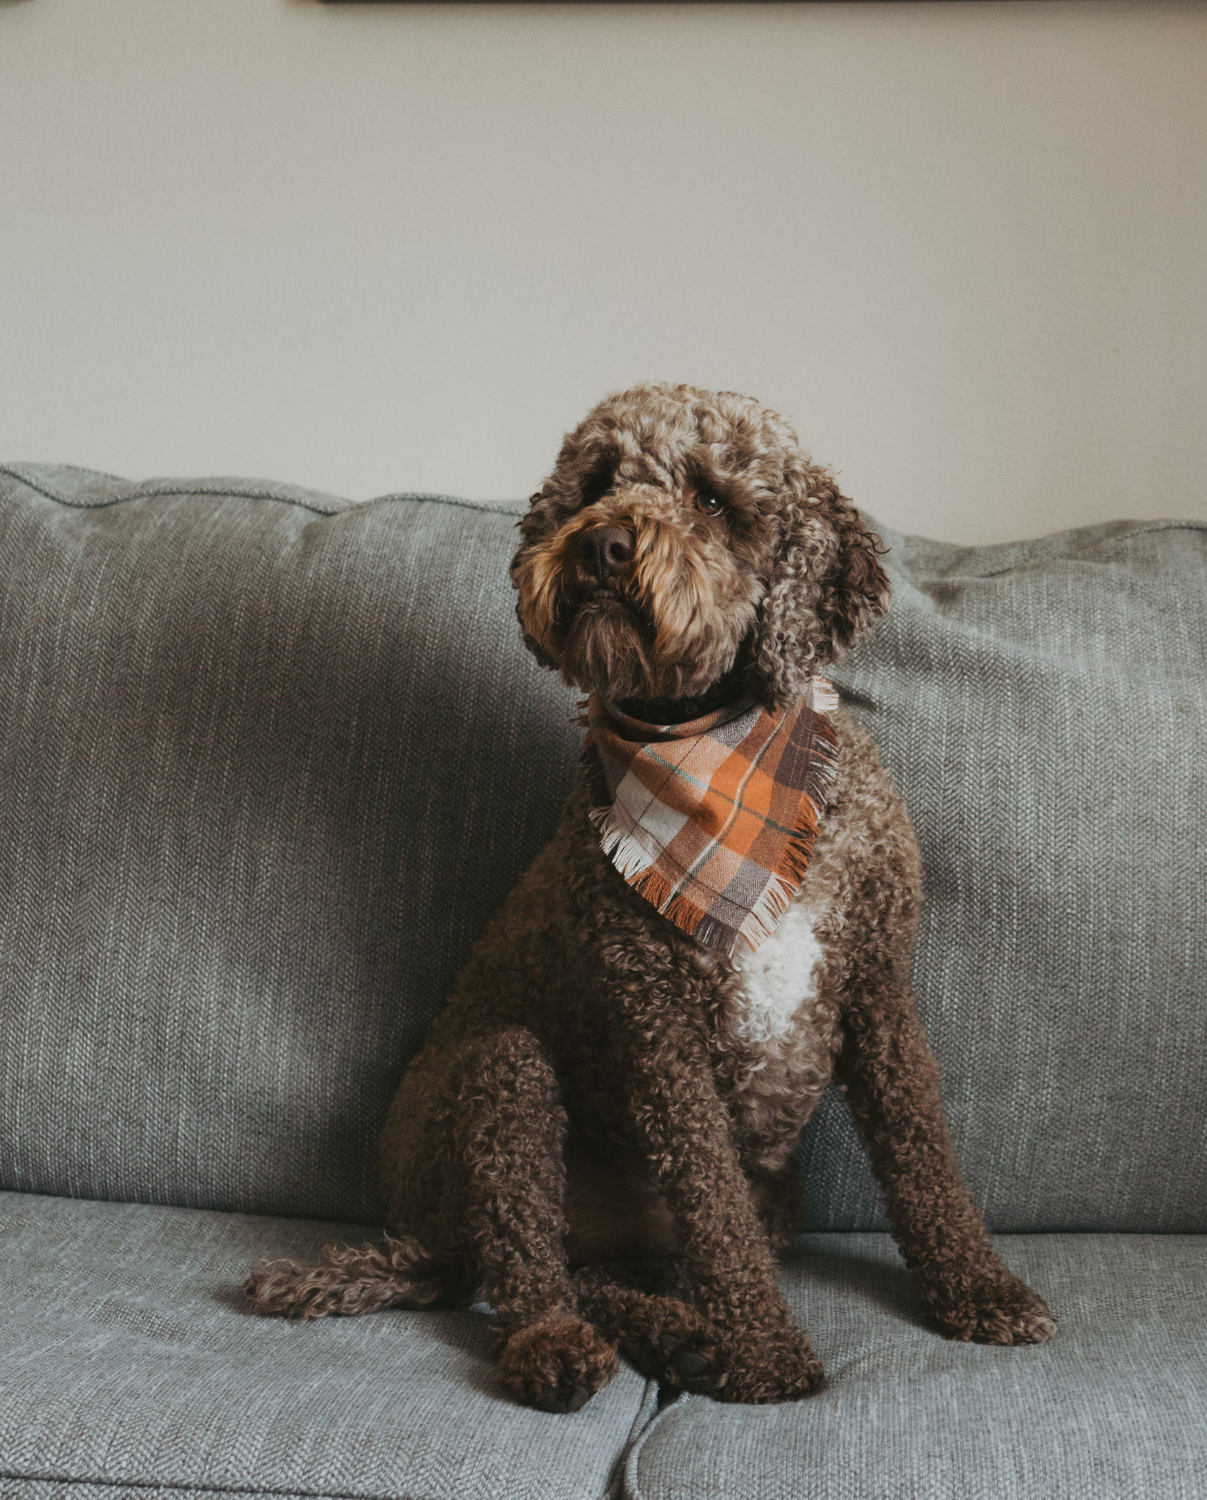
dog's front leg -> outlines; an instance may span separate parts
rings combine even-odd
[[[630,1079],[630,1112],[672,1215],[685,1265],[699,1308],[716,1334],[714,1342],[692,1338],[698,1360],[689,1380],[683,1378],[682,1359],[668,1370],[667,1379],[733,1402],[762,1403],[798,1400],[822,1388],[823,1372],[804,1331],[797,1329],[778,1287],[774,1257],[732,1142],[729,1117],[718,1094],[705,1048],[690,1028],[670,1029],[659,1019],[659,1047],[625,1059],[624,1075]]]
[[[467,1044],[457,1058],[447,1099],[452,1167],[464,1180],[452,1188],[483,1285],[495,1309],[494,1337],[503,1384],[524,1402],[550,1412],[575,1412],[612,1377],[617,1367],[616,1349],[580,1316],[565,1257],[564,1178],[563,1154],[566,1119],[555,1074],[536,1036],[517,1025]]]
[[[899,964],[864,972],[848,988],[844,1012],[843,1045],[835,1068],[884,1196],[892,1231],[929,1310],[946,1332],[959,1339],[1004,1344],[1043,1342],[1055,1330],[1055,1322],[1043,1301],[1007,1269],[992,1248],[981,1215],[972,1202],[960,1174],[941,1101],[938,1067],[927,1045],[914,998]]]

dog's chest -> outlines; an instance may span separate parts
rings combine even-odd
[[[771,936],[754,952],[744,952],[734,959],[736,983],[727,1001],[725,1019],[728,1042],[735,1054],[731,1101],[744,1125],[756,1136],[771,1137],[798,1127],[818,1103],[831,1072],[837,1021],[833,1006],[818,993],[827,955],[818,934],[818,913],[801,900],[788,907]]]
[[[754,953],[746,950],[733,959],[739,982],[739,999],[730,1016],[730,1028],[734,1037],[756,1051],[776,1051],[798,1026],[799,1013],[815,995],[817,975],[823,956],[812,909],[800,901],[788,907],[773,932]]]

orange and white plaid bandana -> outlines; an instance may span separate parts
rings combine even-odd
[[[662,726],[637,721],[594,695],[588,701],[589,734],[584,751],[598,758],[597,805],[591,815],[601,833],[602,847],[626,882],[668,919],[705,946],[732,954],[741,938],[752,951],[770,935],[804,877],[834,771],[837,740],[830,717],[838,700],[830,683],[815,676],[809,693],[798,707],[772,714],[748,701],[683,724]]]

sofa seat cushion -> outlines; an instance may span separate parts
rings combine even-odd
[[[545,1415],[514,1403],[498,1388],[488,1356],[486,1310],[387,1313],[297,1325],[247,1314],[239,1288],[251,1262],[266,1256],[309,1257],[332,1238],[361,1240],[366,1231],[348,1226],[179,1209],[0,1193],[4,1253],[0,1261],[0,1485],[6,1493],[49,1494],[60,1486],[102,1486],[108,1500],[122,1487],[425,1500],[583,1500],[606,1495],[634,1430],[652,1407],[653,1393],[627,1365],[580,1415]]]
[[[1207,1236],[1084,1234],[998,1236],[996,1243],[1009,1265],[1045,1296],[1061,1322],[1055,1338],[1043,1347],[1002,1348],[950,1342],[926,1325],[907,1273],[887,1235],[809,1234],[784,1269],[784,1283],[798,1320],[807,1326],[829,1376],[829,1388],[804,1404],[757,1408],[723,1407],[703,1397],[681,1397],[652,1421],[630,1455],[625,1476],[627,1500],[781,1500],[1030,1500],[1082,1496],[1090,1500],[1201,1500],[1207,1467],[1207,1297]]]

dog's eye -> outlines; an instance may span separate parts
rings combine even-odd
[[[611,471],[606,469],[594,472],[583,481],[580,487],[580,506],[585,508],[595,504],[607,493],[612,486],[614,476]]]
[[[724,509],[724,503],[714,494],[707,491],[698,491],[694,498],[695,507],[705,515],[714,516],[721,514]]]

